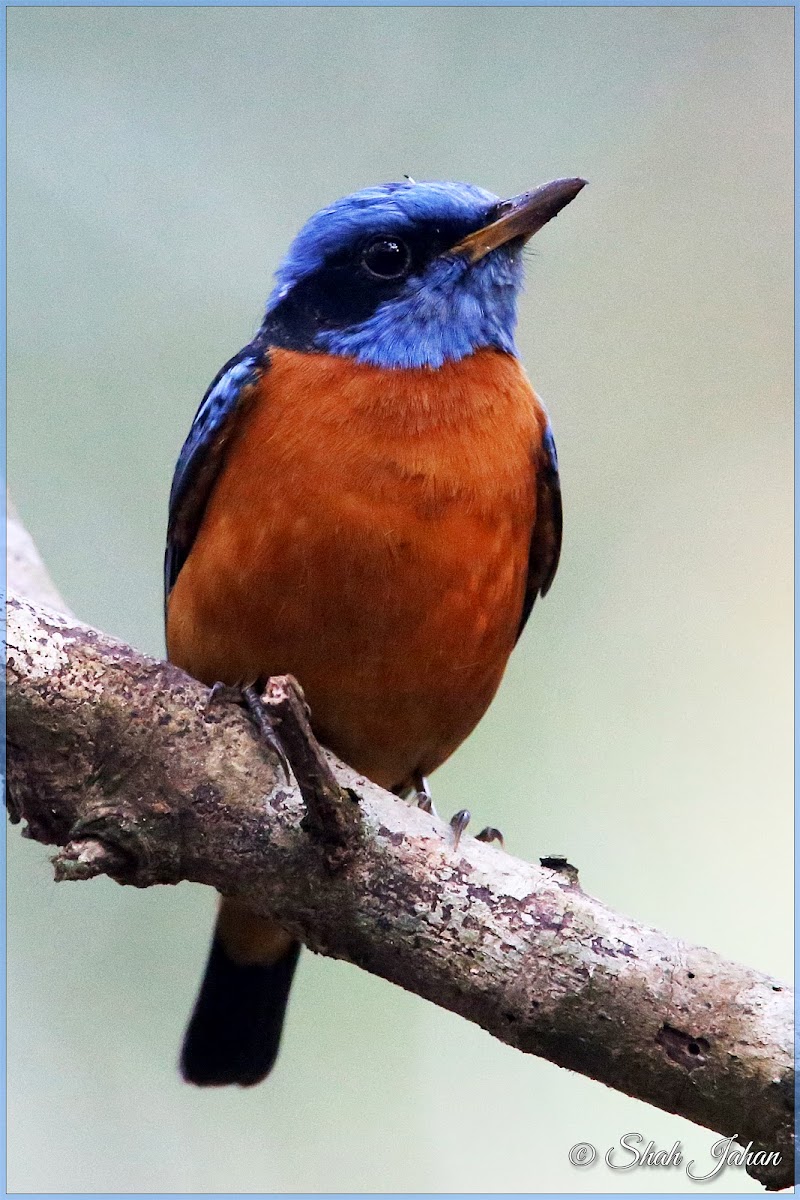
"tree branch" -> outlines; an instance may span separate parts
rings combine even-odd
[[[275,918],[315,952],[343,958],[469,1019],[504,1041],[728,1136],[762,1154],[747,1169],[771,1190],[791,1186],[793,1175],[792,991],[779,982],[636,923],[582,892],[568,872],[526,863],[465,835],[455,851],[449,826],[372,785],[318,746],[306,726],[304,707],[287,680],[273,680],[266,702],[281,721],[298,787],[286,783],[245,712],[229,703],[208,704],[209,691],[169,663],[155,661],[58,612],[17,596],[8,604],[8,795],[11,820],[26,819],[29,837],[61,847],[54,859],[57,879],[85,879],[100,873],[138,887],[189,879],[241,898],[255,911]]]

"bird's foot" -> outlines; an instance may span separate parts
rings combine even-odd
[[[206,712],[218,704],[234,703],[244,708],[255,725],[260,737],[277,758],[288,786],[290,782],[290,768],[286,754],[261,698],[261,694],[256,685],[233,686],[217,681],[210,689],[206,702]]]
[[[432,803],[431,791],[427,777],[417,772],[412,778],[414,801],[417,807],[430,814],[437,815]],[[462,836],[471,818],[470,811],[463,809],[455,813],[449,822],[454,834],[453,850],[457,850]],[[488,843],[496,841],[503,847],[504,841],[502,833],[496,827],[485,827],[476,836],[476,840]]]

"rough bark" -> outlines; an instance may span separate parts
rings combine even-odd
[[[8,604],[8,798],[12,820],[25,819],[30,837],[62,848],[54,859],[57,879],[84,879],[102,873],[138,887],[192,880],[246,900],[255,911],[271,915],[318,953],[344,958],[474,1022],[504,1041],[735,1139],[770,1160],[751,1162],[747,1170],[770,1189],[787,1188],[793,1181],[792,991],[780,982],[640,925],[583,893],[569,872],[528,864],[464,834],[456,850],[448,825],[373,786],[312,742],[304,746],[302,722],[289,682],[273,681],[271,702],[290,725],[290,760],[303,788],[288,783],[245,712],[231,703],[208,703],[209,691],[168,663],[154,661],[63,614],[14,596]]]

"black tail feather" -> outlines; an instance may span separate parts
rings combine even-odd
[[[300,943],[293,943],[286,954],[273,964],[239,965],[227,954],[219,937],[215,935],[199,995],[184,1040],[181,1056],[181,1073],[187,1081],[200,1086],[219,1086],[233,1084],[248,1086],[258,1083],[271,1071],[277,1056],[289,992],[300,949]]]

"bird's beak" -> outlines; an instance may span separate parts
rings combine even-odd
[[[495,211],[496,215],[492,222],[468,235],[448,251],[448,255],[463,255],[474,263],[495,249],[515,239],[525,242],[572,201],[586,184],[585,180],[578,178],[554,180],[535,189],[500,203]]]

